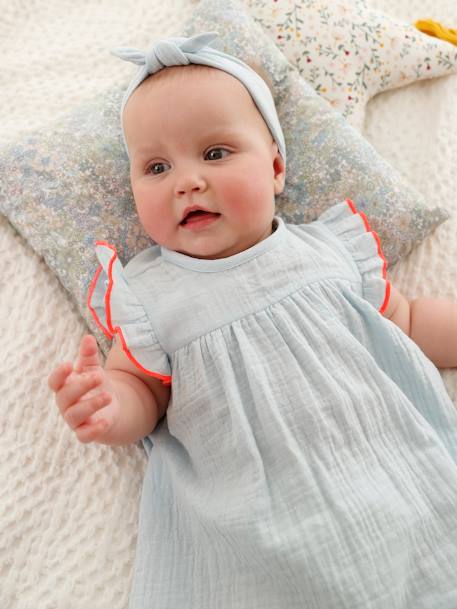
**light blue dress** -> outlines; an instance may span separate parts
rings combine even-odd
[[[108,335],[118,332],[132,361],[166,381],[172,376],[172,397],[166,417],[145,442],[149,455],[141,502],[138,542],[130,604],[131,609],[457,609],[457,414],[436,368],[398,327],[378,313],[389,297],[378,238],[348,200],[333,207],[311,224],[293,227],[276,218],[273,235],[244,252],[219,260],[200,260],[156,246],[141,253],[123,269],[111,245],[96,246],[101,265],[91,297],[93,312]]]

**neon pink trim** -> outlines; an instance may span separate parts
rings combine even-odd
[[[113,339],[115,334],[118,334],[121,342],[122,348],[129,359],[140,371],[150,376],[160,379],[164,385],[170,385],[172,377],[169,375],[163,375],[149,370],[143,367],[135,358],[129,349],[125,340],[122,330],[120,326],[113,327],[112,322],[110,300],[114,283],[112,271],[113,265],[118,256],[115,247],[104,241],[97,241],[95,245],[101,245],[107,247],[112,251],[112,255],[110,259],[108,270],[108,286],[105,295],[105,308],[107,328],[104,327],[91,304],[93,293],[102,269],[101,264],[98,268],[90,285],[87,302],[88,307],[98,327],[102,330],[109,340]]]
[[[353,201],[348,198],[345,201],[353,214],[359,215],[363,221],[366,232],[371,233],[376,242],[378,255],[383,262],[382,271],[382,277],[386,282],[384,301],[378,311],[382,314],[386,309],[389,302],[391,291],[391,285],[387,278],[387,261],[382,251],[381,242],[378,234],[371,229],[368,219],[364,213],[358,211]]]
[[[103,269],[101,264],[97,269],[89,287],[89,290],[87,300],[87,305],[94,319],[96,324],[102,331],[109,340],[113,340],[113,336],[108,329],[103,325],[91,303],[92,298],[99,276]]]

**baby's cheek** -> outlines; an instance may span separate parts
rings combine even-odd
[[[148,201],[136,202],[138,216],[141,224],[148,235],[155,241],[162,244],[166,238],[166,228],[167,224],[165,215],[166,213],[166,209],[160,209],[161,206]]]
[[[271,191],[271,189],[266,188],[254,179],[250,185],[245,189],[245,197],[243,203],[243,212],[246,222],[251,221],[257,224],[257,222],[262,220],[262,218],[274,214],[274,196]]]
[[[257,180],[254,176],[246,175],[244,180],[236,183],[236,181],[226,185],[224,189],[225,194],[224,199],[230,203],[232,211],[250,215],[251,213],[255,214],[259,206],[263,206],[266,200],[269,200],[269,195],[264,185],[261,180]]]

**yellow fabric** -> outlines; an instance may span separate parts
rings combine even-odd
[[[437,38],[442,39],[453,44],[457,46],[457,29],[452,29],[444,27],[443,25],[430,19],[423,20],[418,20],[415,24],[416,28],[424,33]]]

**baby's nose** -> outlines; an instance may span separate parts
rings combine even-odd
[[[198,174],[187,174],[179,178],[176,183],[175,191],[177,195],[182,195],[194,192],[203,192],[207,187],[205,178]]]

